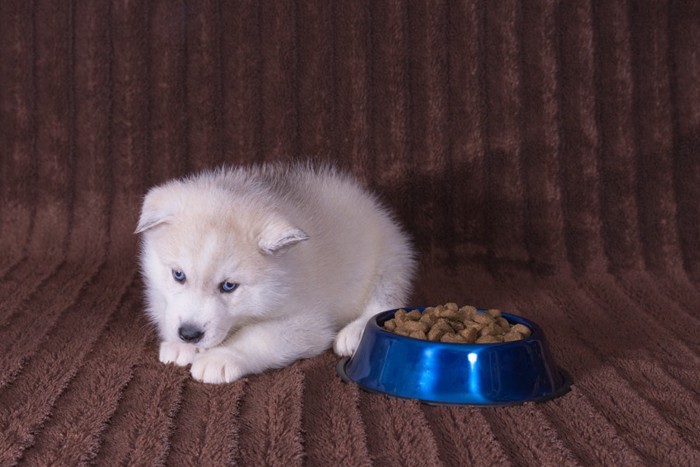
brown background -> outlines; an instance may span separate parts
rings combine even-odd
[[[480,1],[351,2],[339,1],[48,1],[0,0],[0,464],[71,465],[78,463],[153,465],[369,465],[700,465],[700,23],[700,3],[693,1],[626,2]],[[546,404],[497,409],[437,408],[365,393],[336,380],[332,353],[220,387],[192,382],[186,370],[158,364],[156,337],[142,315],[142,286],[136,269],[137,239],[132,233],[146,188],[170,178],[217,165],[302,158],[330,161],[354,173],[390,205],[413,236],[422,256],[413,302],[418,305],[457,301],[526,315],[544,327],[557,361],[575,377],[573,392]]]

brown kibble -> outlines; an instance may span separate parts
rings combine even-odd
[[[520,333],[523,337],[528,337],[531,335],[531,331],[528,327],[521,324],[516,324],[512,326],[511,331],[514,332]]]
[[[420,330],[416,331],[412,331],[409,335],[409,337],[410,337],[422,340],[427,340],[427,336],[425,332]]]
[[[465,328],[472,327],[478,327],[478,328],[482,327],[482,325],[470,319],[465,319],[461,322],[465,325]]]
[[[452,309],[448,308],[444,310],[443,310],[440,315],[441,318],[449,319],[451,320],[458,319],[459,314],[457,309]]]
[[[447,330],[443,328],[436,325],[431,328],[428,332],[427,337],[428,335],[428,340],[433,341],[439,341],[444,334],[447,333]]]
[[[417,321],[407,321],[403,323],[403,327],[409,331],[420,331],[424,333],[428,331],[429,327],[428,323]]]
[[[478,332],[476,328],[474,327],[469,327],[471,328],[466,328],[459,332],[459,336],[460,335],[464,338],[467,343],[474,343],[476,340],[478,336]]]
[[[412,310],[406,314],[406,318],[409,320],[411,320],[415,321],[419,320],[421,316],[421,312],[418,310]]]
[[[520,333],[511,331],[511,332],[506,333],[503,337],[503,341],[505,342],[509,342],[521,340],[523,339],[523,337]]]
[[[440,341],[442,342],[451,343],[466,343],[465,339],[461,336],[457,334],[451,333],[446,333],[441,337]]]
[[[481,336],[494,336],[500,334],[502,334],[502,331],[497,326],[494,322],[493,322],[489,324],[480,329],[479,334]]]
[[[446,332],[453,332],[453,330],[448,321],[445,320],[441,318],[434,324],[433,328],[436,328],[444,330]]]
[[[503,317],[499,317],[496,319],[496,323],[506,332],[510,331],[511,326],[509,322],[504,318]]]
[[[501,311],[497,309],[490,309],[485,312],[488,314],[488,315],[494,318],[497,318],[501,316]]]
[[[425,323],[430,327],[431,327],[435,324],[436,320],[432,315],[432,313],[428,313],[426,309],[419,320],[419,321]]]
[[[491,316],[486,313],[484,313],[480,312],[475,314],[472,319],[474,322],[485,325],[491,324],[494,320]]]
[[[453,343],[471,343],[486,344],[516,341],[531,335],[531,331],[528,327],[521,324],[512,325],[498,309],[491,309],[480,313],[475,307],[467,306],[460,308],[454,303],[432,307],[426,307],[422,313],[415,309],[408,311],[404,309],[397,310],[393,319],[387,320],[384,324],[384,328],[397,334],[423,340],[437,341]]]
[[[477,344],[482,344],[499,343],[503,341],[503,338],[501,337],[490,335],[486,335],[478,338],[476,341]]]
[[[463,309],[457,309],[455,313],[455,317],[454,319],[461,322],[468,318],[468,316],[467,312],[462,310]]]
[[[451,326],[449,321],[443,318],[439,318],[433,326],[433,328],[437,327],[438,328],[443,329],[447,332],[453,332],[453,330]]]

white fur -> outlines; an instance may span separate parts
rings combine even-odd
[[[328,348],[335,338],[334,351],[344,357],[355,352],[367,320],[382,310],[405,306],[414,267],[414,256],[409,241],[387,210],[353,180],[328,168],[315,169],[305,165],[267,165],[257,167],[223,169],[168,183],[152,189],[145,198],[137,233],[143,233],[141,264],[146,286],[147,310],[161,337],[160,361],[191,366],[192,377],[208,383],[232,382],[244,375],[285,366],[300,358],[313,357]],[[182,342],[177,331],[185,322],[205,332],[201,340],[193,344]],[[222,293],[218,287],[225,281],[241,284],[231,294]],[[172,274],[173,269],[186,273],[185,282],[177,282]]]

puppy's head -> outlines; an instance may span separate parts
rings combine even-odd
[[[146,284],[147,311],[164,341],[183,341],[205,349],[221,344],[232,331],[250,321],[272,315],[280,310],[288,276],[290,255],[286,252],[309,237],[268,206],[256,201],[255,197],[236,195],[229,190],[192,180],[173,182],[150,191],[145,199],[136,232],[143,235],[141,264]]]

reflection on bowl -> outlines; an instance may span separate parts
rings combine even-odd
[[[490,344],[468,344],[425,341],[399,335],[383,329],[383,323],[392,318],[397,310],[390,310],[381,313],[369,320],[357,350],[352,357],[342,359],[337,366],[338,375],[346,382],[353,382],[366,390],[435,404],[480,405],[491,406],[510,405],[548,400],[564,394],[570,389],[570,379],[566,373],[556,367],[541,329],[534,323],[521,317],[505,313],[501,315],[512,324],[523,324],[532,330],[530,337],[518,341]],[[424,311],[423,306],[402,309]]]

